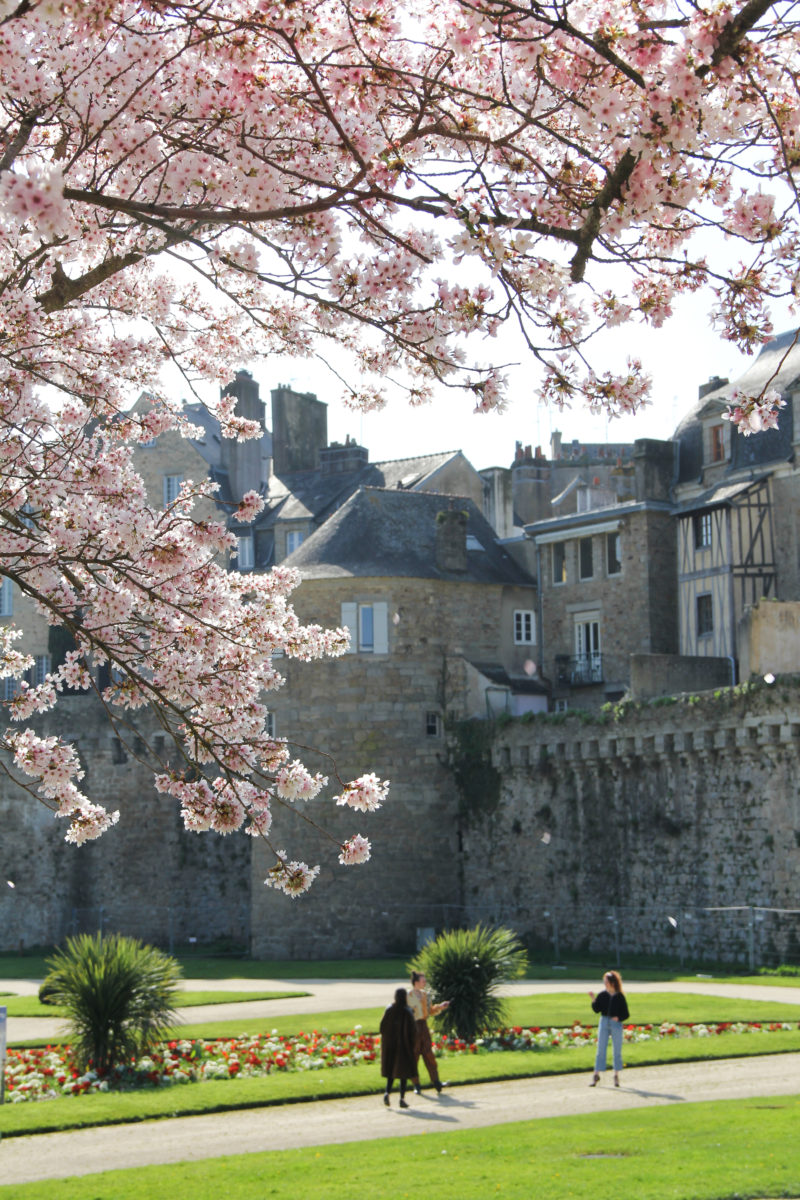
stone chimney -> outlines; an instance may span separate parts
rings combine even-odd
[[[235,415],[260,424],[262,436],[241,442],[235,439],[222,439],[221,449],[222,463],[228,474],[233,499],[238,502],[244,494],[251,490],[259,491],[269,476],[269,436],[266,431],[264,405],[259,396],[259,385],[247,370],[238,370],[233,381],[225,387],[222,394],[236,396]]]
[[[635,481],[635,500],[640,501],[648,500],[667,501],[670,497],[670,491],[674,478],[677,442],[669,440],[645,439],[635,439],[633,457]]]
[[[356,472],[366,467],[369,461],[368,450],[355,442],[348,435],[344,444],[334,442],[319,451],[319,465],[323,476]]]
[[[449,509],[437,512],[436,521],[435,559],[439,571],[466,573],[467,565],[466,538],[468,515],[464,510]]]
[[[562,446],[562,435],[560,431],[554,430],[551,435],[550,444],[550,454],[551,460],[555,461],[561,458]]]
[[[271,391],[273,440],[273,469],[276,476],[287,472],[315,470],[318,464],[319,453],[327,444],[327,406],[311,393],[300,393],[285,384]]]
[[[701,400],[708,394],[723,386],[729,382],[728,378],[724,378],[716,375],[709,378],[707,382],[699,386],[698,391],[698,399]]]

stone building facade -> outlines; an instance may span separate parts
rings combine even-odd
[[[630,655],[676,653],[678,636],[675,540],[670,491],[675,469],[675,447],[672,442],[636,441],[630,470],[625,476],[631,498],[611,503],[604,492],[597,507],[590,496],[581,508],[526,525],[525,532],[536,548],[543,651],[543,674],[550,684],[554,706],[592,708],[622,696],[630,686]]]
[[[289,953],[300,957],[401,952],[414,945],[417,929],[458,921],[461,890],[457,798],[448,750],[448,731],[466,716],[486,716],[486,691],[504,690],[510,699],[546,706],[543,690],[524,670],[535,645],[533,582],[497,545],[492,531],[472,502],[425,494],[362,488],[288,560],[304,576],[294,599],[301,620],[351,628],[351,652],[340,659],[301,665],[286,661],[287,690],[273,699],[277,735],[312,743],[333,756],[319,758],[320,771],[343,781],[371,770],[392,781],[388,802],[373,815],[333,809],[323,797],[304,806],[291,825],[291,814],[280,815],[290,856],[321,864],[321,872],[309,894],[296,904],[261,886],[272,857],[257,843],[253,856],[253,951],[260,956]],[[334,841],[358,832],[372,841],[372,860],[361,867],[339,867]],[[307,827],[308,816],[327,832]],[[304,748],[304,759],[311,765],[315,759]]]

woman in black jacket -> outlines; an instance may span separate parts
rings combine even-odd
[[[397,988],[394,1003],[386,1009],[380,1024],[381,1044],[381,1073],[387,1079],[383,1102],[389,1107],[389,1097],[395,1077],[400,1080],[400,1108],[408,1108],[405,1096],[408,1079],[415,1075],[415,1058],[414,1051],[416,1028],[413,1014],[407,1003],[407,991],[403,988]]]
[[[600,1014],[597,1049],[593,1079],[589,1086],[596,1086],[600,1079],[600,1072],[606,1071],[607,1047],[609,1034],[612,1040],[613,1054],[614,1082],[616,1088],[620,1086],[619,1074],[623,1068],[622,1057],[623,1025],[629,1019],[629,1010],[623,990],[620,975],[614,971],[607,971],[603,978],[604,991],[595,997],[593,992],[589,991],[593,1011]]]

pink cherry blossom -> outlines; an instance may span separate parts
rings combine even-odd
[[[368,861],[370,857],[371,845],[369,841],[360,835],[354,835],[343,843],[339,857],[339,862],[344,865],[350,865],[359,864]]]
[[[558,406],[581,402],[615,417],[647,402],[649,382],[635,359],[600,372],[592,363],[592,336],[613,325],[666,327],[680,297],[708,284],[716,293],[711,318],[724,337],[751,353],[772,334],[772,301],[796,295],[800,245],[795,178],[800,158],[797,30],[790,10],[728,1],[665,9],[660,0],[519,4],[509,0],[419,0],[400,6],[381,0],[192,0],[175,6],[124,0],[5,4],[0,22],[0,261],[3,369],[0,385],[0,572],[47,623],[67,629],[75,648],[43,681],[29,683],[32,661],[10,627],[0,642],[0,671],[13,683],[5,745],[19,783],[71,823],[72,841],[96,836],[112,823],[81,794],[78,761],[68,744],[38,738],[23,723],[58,704],[65,688],[96,687],[98,666],[111,674],[101,698],[114,722],[150,706],[172,732],[183,769],[157,773],[157,786],[180,806],[186,827],[270,838],[280,807],[325,787],[268,734],[269,697],[284,681],[273,655],[304,661],[345,653],[347,631],[302,625],[291,606],[295,572],[229,572],[235,526],[255,519],[263,500],[252,491],[224,511],[208,479],[187,480],[164,511],[150,502],[135,463],[136,449],[164,436],[192,435],[191,422],[161,386],[161,365],[176,366],[188,384],[226,384],[233,364],[276,355],[346,357],[348,402],[364,410],[381,407],[398,387],[415,403],[430,402],[436,388],[455,388],[479,412],[502,411],[510,384],[492,349],[504,325],[519,330],[539,397]],[[745,435],[775,426],[781,403],[769,395],[734,399],[728,416]],[[370,812],[385,800],[387,784],[367,774],[338,786],[337,803]],[[261,433],[226,391],[213,407],[224,437],[243,440]],[[272,883],[293,896],[306,889],[315,871],[282,857]],[[699,252],[694,235],[710,228],[718,234]]]

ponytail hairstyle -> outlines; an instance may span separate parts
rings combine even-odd
[[[421,973],[412,970],[410,978],[412,986],[416,985],[417,981],[421,978]]]
[[[617,971],[607,971],[604,976],[604,981],[608,982],[613,990],[617,994],[623,994],[623,990],[621,977]]]

